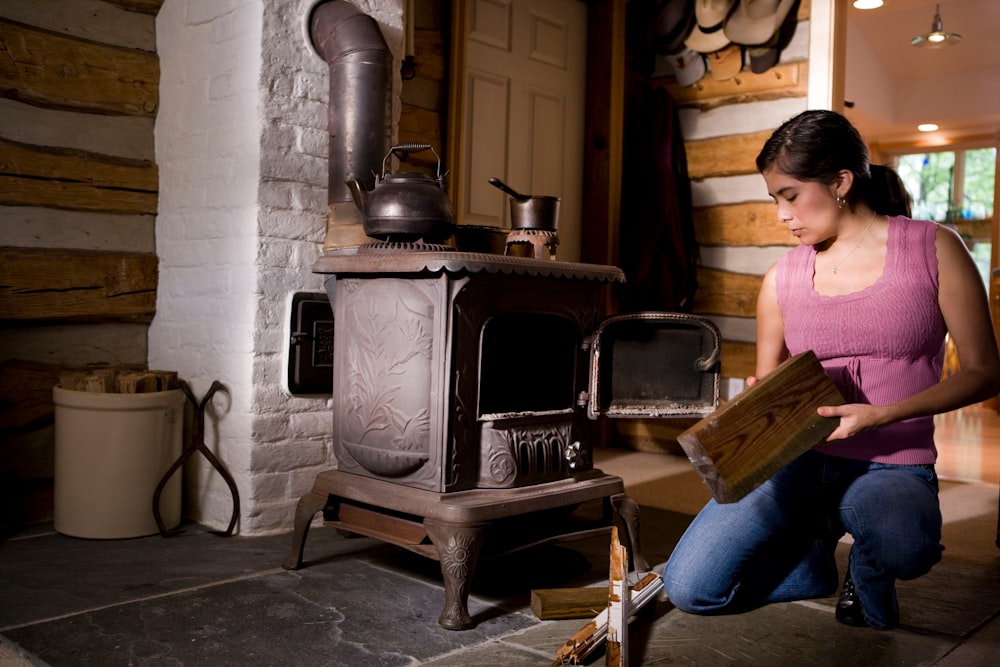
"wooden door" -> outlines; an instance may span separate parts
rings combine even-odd
[[[462,32],[457,37],[464,48],[460,63],[460,99],[453,101],[462,120],[458,125],[453,193],[460,224],[510,227],[509,203],[505,195],[487,182],[490,177],[498,177],[525,194],[560,196],[561,200],[558,258],[567,261],[579,261],[580,251],[583,168],[587,19],[586,5],[578,0],[473,0],[460,4],[455,20]]]

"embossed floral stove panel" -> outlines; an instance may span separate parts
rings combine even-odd
[[[585,343],[597,320],[599,299],[608,282],[620,279],[620,272],[612,267],[589,270],[583,265],[468,253],[442,252],[369,257],[360,256],[328,257],[320,272],[332,272],[335,331],[333,416],[335,464],[340,470],[438,492],[485,488],[510,488],[560,479],[591,468],[591,424],[578,400],[587,387],[589,356]]]

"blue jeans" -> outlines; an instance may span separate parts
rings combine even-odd
[[[846,531],[855,538],[848,565],[867,623],[874,628],[892,628],[900,621],[894,581],[916,578],[928,572],[941,558],[941,524],[937,478],[932,466],[899,466],[832,457],[809,451],[736,503],[719,504],[712,499],[693,520],[663,568],[664,586],[671,602],[682,611],[701,614],[739,613],[770,603],[830,596],[840,584],[834,556],[837,542]]]

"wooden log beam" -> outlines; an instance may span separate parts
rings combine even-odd
[[[155,312],[158,271],[157,257],[153,254],[38,248],[0,247],[0,322],[12,323],[76,321],[91,321],[151,322]]]
[[[409,142],[430,144],[440,155],[440,148],[443,144],[442,132],[444,123],[440,113],[403,102],[402,111],[399,121],[397,139],[400,144]],[[419,165],[434,170],[437,166],[437,158],[429,150],[412,154],[406,159],[409,165]]]
[[[65,182],[32,180],[0,175],[0,204],[19,206],[32,206],[81,211],[131,215],[155,215],[157,208],[157,195],[130,191],[111,191],[85,184]]]
[[[771,134],[771,131],[754,133],[729,135],[720,137],[685,142],[689,177],[695,181],[709,177],[717,177],[753,174],[757,173],[755,159],[761,148]]]
[[[38,206],[51,208],[127,214],[155,215],[157,211],[158,185],[158,167],[149,161],[116,157],[72,149],[38,146],[0,139],[0,204],[16,206]]]
[[[756,101],[794,97],[805,97],[807,93],[807,84],[808,62],[795,63],[780,64],[761,74],[744,71],[731,79],[719,81],[710,76],[706,76],[691,86],[681,86],[672,77],[666,78],[658,85],[665,85],[673,98],[679,105],[709,110],[725,105]]]
[[[26,429],[54,422],[54,409],[52,397],[52,388],[59,383],[60,373],[64,369],[58,365],[18,360],[8,360],[0,363],[0,431],[18,429]]]
[[[26,25],[12,20],[0,18],[0,95],[40,107],[120,115],[155,116],[158,106],[159,60],[155,53],[97,43]]]
[[[413,47],[415,58],[418,64],[416,72],[417,78],[422,78],[444,82],[447,75],[447,58],[446,53],[447,47],[444,40],[445,36],[444,30],[423,28],[415,28],[413,33],[414,41]]]
[[[751,342],[733,341],[723,341],[722,348],[720,373],[724,377],[744,379],[754,375],[756,367],[756,344]]]
[[[722,270],[702,267],[697,270],[698,288],[695,295],[693,311],[699,314],[709,314],[739,317],[756,317],[756,302],[762,281],[762,276],[738,273]]]
[[[772,202],[746,202],[742,203],[704,207],[698,207],[693,210],[693,223],[697,242],[703,246],[799,246],[798,240],[790,234],[787,225],[778,221],[775,206]]]

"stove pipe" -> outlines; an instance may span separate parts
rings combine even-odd
[[[345,0],[333,0],[315,6],[310,19],[310,37],[316,50],[330,66],[330,91],[328,112],[329,160],[328,220],[324,251],[347,252],[370,240],[362,230],[362,214],[357,208],[345,182],[357,177],[368,190],[374,187],[375,173],[380,173],[383,159],[391,146],[391,112],[392,56],[376,21]]]

